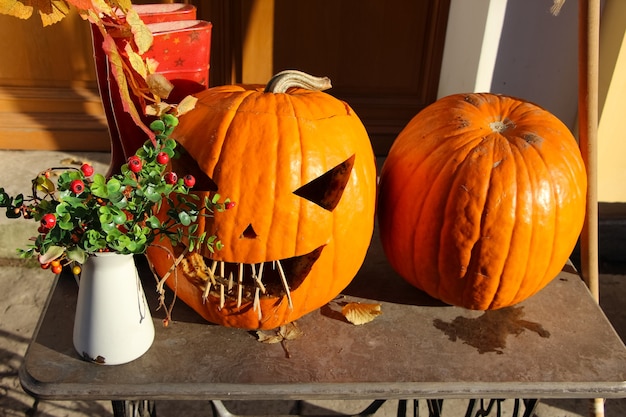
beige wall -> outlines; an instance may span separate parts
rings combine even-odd
[[[598,200],[604,202],[626,202],[626,130],[624,126],[626,119],[626,0],[607,0],[602,15],[600,55],[599,118],[598,143]]]
[[[549,14],[549,2],[528,2],[524,0],[452,0],[438,96],[467,91],[488,91],[518,96],[538,103],[560,118],[573,132],[577,132],[577,43],[578,1],[566,1],[558,17]],[[598,199],[602,202],[626,203],[626,130],[622,127],[626,116],[626,0],[604,0],[601,21],[598,152]],[[514,66],[501,71],[500,79],[507,83],[497,83],[498,66],[499,60]],[[513,59],[500,51],[513,50]],[[531,26],[534,31],[529,35],[525,29]]]

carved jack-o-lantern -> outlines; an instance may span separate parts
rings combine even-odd
[[[362,264],[373,233],[376,185],[375,161],[368,135],[359,119],[349,106],[325,93],[302,88],[318,82],[329,84],[328,79],[317,79],[298,72],[287,71],[273,78],[264,91],[256,87],[242,86],[215,87],[198,94],[196,108],[181,117],[173,136],[185,150],[185,155],[176,162],[183,165],[179,171],[193,173],[197,180],[195,190],[202,198],[215,192],[237,203],[233,208],[200,220],[198,233],[216,234],[224,246],[221,251],[188,255],[167,282],[182,300],[209,321],[228,326],[250,329],[271,329],[295,320],[329,302],[349,284]],[[147,253],[157,273],[163,276],[173,263],[173,258],[157,247]],[[174,256],[182,252],[181,248],[173,248]]]

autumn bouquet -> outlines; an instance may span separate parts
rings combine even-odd
[[[221,203],[218,194],[200,201],[198,196],[190,192],[196,182],[192,175],[179,176],[170,169],[170,159],[177,157],[176,142],[168,136],[179,121],[174,115],[167,114],[151,123],[150,127],[155,134],[156,145],[149,141],[121,167],[121,172],[108,178],[96,173],[91,165],[85,164],[78,168],[49,168],[38,174],[32,181],[31,195],[26,197],[22,194],[11,196],[0,187],[0,207],[6,208],[7,217],[32,219],[39,224],[38,233],[27,248],[19,250],[22,257],[36,257],[43,268],[51,268],[52,272],[59,273],[65,265],[71,266],[77,275],[80,271],[80,266],[90,254],[101,252],[115,252],[125,254],[140,254],[145,252],[149,245],[158,244],[160,239],[167,238],[175,245],[184,238],[190,250],[204,246],[212,251],[222,246],[215,236],[195,234],[197,227],[196,220],[201,216],[210,216],[216,211],[222,211],[235,205],[227,199]],[[157,216],[159,210],[167,214]]]

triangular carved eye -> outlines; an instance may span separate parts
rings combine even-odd
[[[336,207],[340,200],[346,186],[349,180],[354,163],[355,154],[348,159],[317,178],[297,189],[294,193],[295,194],[312,202],[327,210],[332,211]]]

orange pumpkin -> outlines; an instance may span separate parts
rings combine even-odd
[[[225,86],[212,88],[197,94],[198,102],[193,110],[180,117],[180,123],[172,135],[186,151],[176,163],[182,165],[179,172],[190,172],[198,179],[194,188],[201,198],[215,192],[237,203],[234,207],[199,222],[198,233],[216,234],[225,247],[214,253],[207,251],[186,257],[167,283],[183,301],[209,321],[227,326],[250,329],[271,329],[295,320],[332,300],[349,284],[362,264],[373,233],[376,186],[376,166],[369,138],[360,120],[348,105],[323,92],[306,89],[300,86],[329,86],[329,79],[318,79],[291,70],[274,78],[265,91],[257,86]],[[148,250],[148,256],[157,273],[163,277],[174,260],[158,247]],[[175,256],[182,252],[180,247],[171,249]]]
[[[478,310],[495,309],[515,304],[538,292],[558,274],[571,254],[583,225],[586,195],[586,172],[577,143],[565,125],[547,111],[523,100],[492,94],[459,94],[440,99],[417,114],[397,137],[381,170],[378,216],[382,243],[387,257],[394,269],[410,283],[436,298],[450,304]]]

